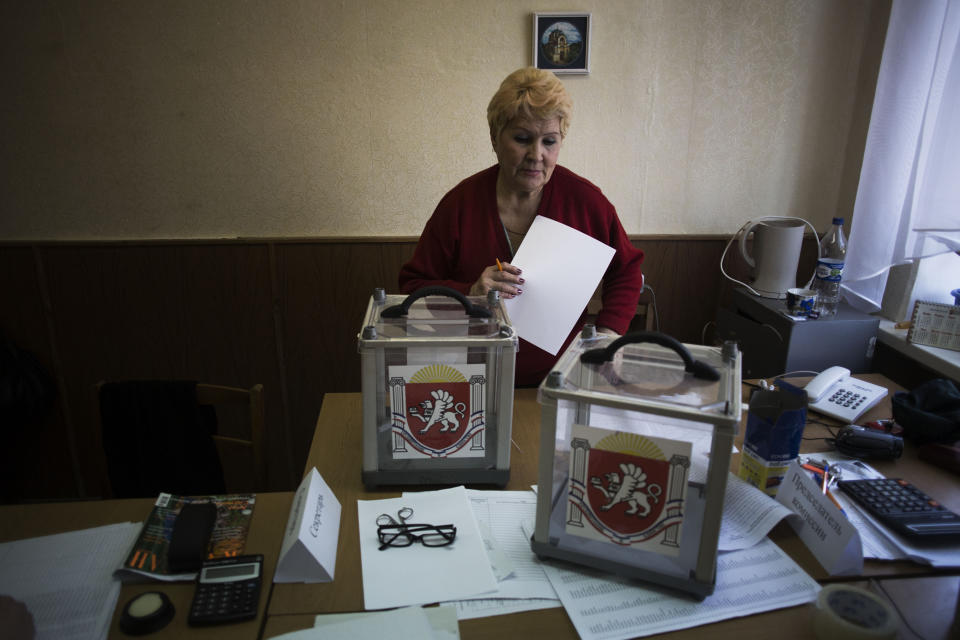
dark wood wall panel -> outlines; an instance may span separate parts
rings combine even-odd
[[[235,245],[72,246],[50,247],[42,250],[66,389],[65,401],[74,417],[87,496],[107,495],[103,456],[96,415],[95,384],[102,380],[149,379],[188,379],[246,387],[259,382],[265,386],[268,436],[269,487],[288,485],[282,405],[279,393],[268,246],[239,244]]]
[[[277,256],[284,341],[295,468],[300,470],[305,462],[324,393],[356,391],[360,390],[360,372],[357,339],[366,306],[375,287],[383,287],[389,292],[396,292],[399,268],[412,254],[415,243],[392,243],[359,242],[348,244],[294,244],[277,246]]]
[[[74,457],[71,453],[70,436],[60,402],[40,421],[27,424],[12,424],[7,416],[0,416],[0,500],[7,502],[19,499],[39,499],[51,496],[72,498],[80,496],[75,477]],[[18,348],[32,354],[51,375],[58,386],[57,370],[44,309],[44,297],[33,249],[29,247],[0,248],[0,329],[0,333]],[[9,370],[4,375],[13,375]]]
[[[648,303],[656,302],[661,331],[683,342],[700,343],[704,327],[714,319],[724,283],[719,271],[719,261],[724,245],[723,241],[715,239],[649,239],[634,239],[634,244],[645,252],[643,268],[646,283],[653,291],[642,294],[641,301]]]
[[[266,393],[268,490],[293,489],[300,477],[324,394],[361,389],[356,338],[369,297],[376,286],[395,294],[399,268],[413,253],[415,238],[388,239],[228,240],[215,242],[53,243],[0,245],[0,283],[3,287],[0,329],[36,354],[55,373],[62,392],[55,410],[43,424],[7,439],[3,500],[107,496],[106,478],[95,407],[94,385],[100,380],[186,378],[239,386],[263,383]],[[634,237],[634,244],[645,251],[644,272],[652,290],[642,294],[641,302],[656,302],[661,330],[688,344],[714,339],[710,328],[732,285],[720,275],[719,262],[727,237]],[[727,270],[742,278],[744,269],[740,259],[728,255]],[[812,249],[806,248],[800,273],[812,268]]]

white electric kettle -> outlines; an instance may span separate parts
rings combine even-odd
[[[749,221],[738,231],[740,238],[739,244],[741,254],[752,270],[752,285],[733,280],[744,285],[756,295],[767,298],[784,299],[788,289],[796,287],[797,271],[805,226],[809,226],[817,239],[816,229],[804,219],[792,217],[764,217]],[[747,238],[753,232],[752,254],[748,251]]]

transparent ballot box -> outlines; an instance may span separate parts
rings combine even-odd
[[[358,341],[361,364],[363,420],[363,482],[367,485],[447,484],[476,483],[505,485],[509,478],[514,372],[518,339],[496,291],[485,297],[468,297],[446,287],[427,287],[407,296],[386,294],[377,288],[370,299]]]
[[[598,335],[589,324],[573,342],[538,389],[542,415],[536,524],[531,546],[538,556],[560,558],[632,578],[644,580],[677,589],[701,599],[713,592],[716,579],[717,547],[732,446],[741,413],[740,352],[732,342],[720,347],[685,345],[662,333],[642,332],[619,337]]]

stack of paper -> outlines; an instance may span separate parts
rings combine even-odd
[[[548,577],[558,592],[563,605],[582,639],[618,640],[653,635],[775,609],[799,605],[815,600],[821,587],[768,538],[761,543],[748,549],[724,553],[719,556],[716,591],[700,603],[687,596],[594,571],[550,562],[545,565]]]
[[[106,637],[120,591],[120,581],[113,579],[113,573],[135,541],[141,529],[141,523],[121,523],[96,528],[21,540],[0,544],[0,592],[24,603],[33,616],[37,638],[78,639],[97,639]]]
[[[439,601],[454,603],[461,619],[563,605],[582,638],[616,639],[643,636],[814,601],[820,586],[765,536],[774,525],[792,512],[751,486],[730,475],[720,547],[735,550],[719,555],[716,593],[699,603],[684,595],[566,563],[540,561],[530,549],[530,536],[536,508],[536,493],[523,491],[466,491],[461,487],[436,492],[406,493],[402,498],[358,502],[366,609]],[[451,547],[423,549],[417,557],[404,555],[418,546],[378,551],[375,518],[381,513],[396,513],[403,505],[415,509],[412,521],[438,524],[455,523],[458,529],[457,540]],[[482,568],[460,554],[483,555]],[[402,591],[396,588],[399,575],[404,576]],[[665,610],[676,611],[677,615],[663,616]]]

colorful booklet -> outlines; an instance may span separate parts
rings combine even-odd
[[[133,546],[115,575],[124,580],[138,580],[144,578],[167,581],[188,581],[196,578],[196,573],[170,573],[167,567],[167,554],[174,525],[178,514],[185,504],[211,502],[217,505],[217,517],[210,539],[207,552],[208,559],[236,556],[243,553],[256,498],[255,494],[197,496],[177,496],[165,493],[161,493]]]

